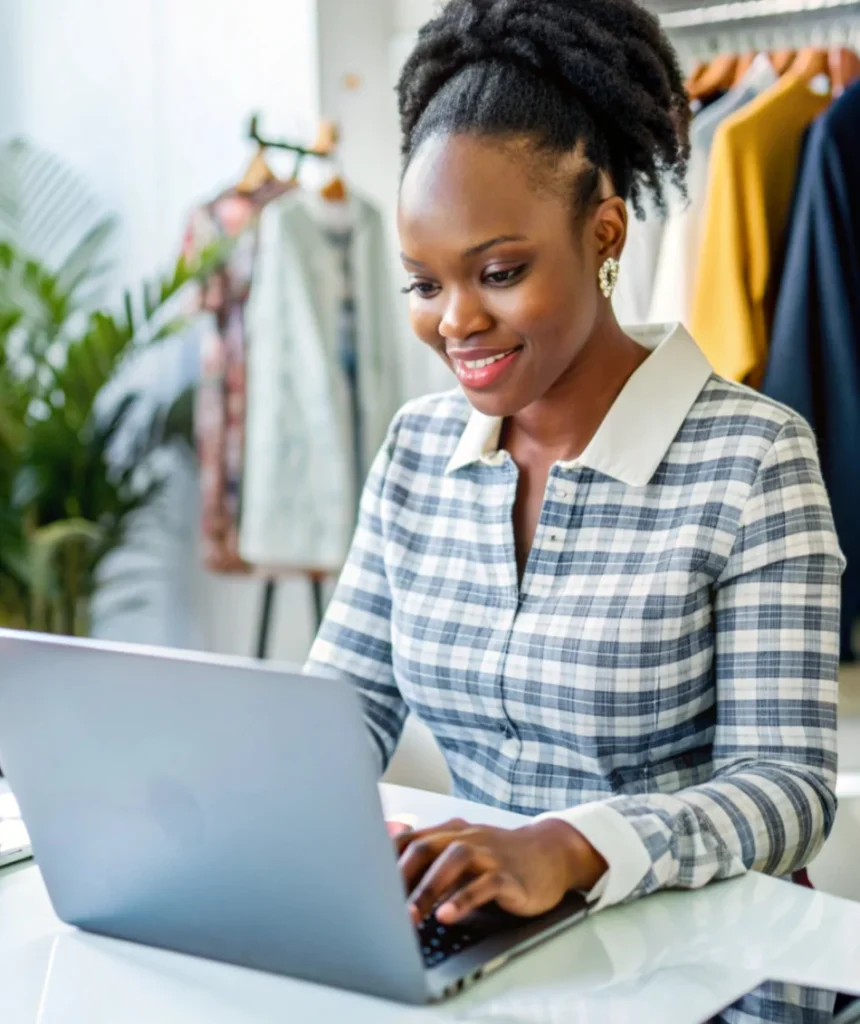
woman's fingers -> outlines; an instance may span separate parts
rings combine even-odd
[[[448,899],[479,875],[493,871],[496,865],[494,860],[487,850],[459,838],[454,833],[443,850],[439,851],[422,873],[420,880],[413,886],[410,898],[410,910],[416,923],[428,917],[438,905]]]
[[[408,893],[413,893],[425,874],[450,845],[460,839],[460,834],[455,832],[441,833],[419,836],[407,845],[399,859],[399,866]]]
[[[506,877],[499,871],[489,871],[474,879],[446,898],[436,911],[436,916],[441,924],[452,925],[460,921],[470,913],[501,897],[508,884]]]
[[[424,840],[425,838],[448,833],[462,831],[470,827],[463,819],[456,818],[446,822],[429,828],[405,832],[395,836],[395,847],[399,857],[411,843]]]

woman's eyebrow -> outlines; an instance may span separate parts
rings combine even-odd
[[[463,254],[464,258],[469,258],[479,254],[497,245],[508,242],[522,241],[526,240],[525,236],[519,235],[501,235],[488,240],[466,250]]]
[[[469,248],[462,253],[463,258],[467,259],[478,255],[495,246],[503,243],[521,241],[527,241],[526,237],[521,235],[500,235]],[[405,253],[401,252],[401,258],[403,262],[418,268],[424,268],[426,265],[419,261],[406,255]]]

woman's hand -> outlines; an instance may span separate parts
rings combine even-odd
[[[514,830],[471,825],[456,819],[437,827],[398,835],[395,839],[402,872],[410,898],[410,912],[416,925],[436,910],[437,919],[444,924],[454,924],[474,910],[494,900],[506,912],[526,917],[536,916],[554,909],[570,890],[589,891],[607,870],[606,861],[579,832],[563,821],[552,819],[540,821]]]

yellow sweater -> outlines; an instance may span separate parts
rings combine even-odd
[[[775,301],[774,267],[782,252],[804,133],[809,124],[828,107],[831,98],[813,93],[801,79],[785,77],[721,125],[715,138],[710,163],[703,231],[693,298],[691,331],[718,375],[759,386],[766,363],[771,318]]]

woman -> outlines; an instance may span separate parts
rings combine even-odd
[[[626,202],[664,205],[663,182],[684,180],[689,112],[677,60],[655,19],[631,0],[454,0],[424,29],[399,83],[405,161],[398,219],[413,329],[455,370],[459,391],[413,402],[398,415],[371,474],[351,555],[311,658],[312,668],[345,674],[359,687],[382,768],[388,763],[410,709],[430,727],[446,756],[458,795],[540,817],[519,831],[472,827],[459,821],[398,839],[413,915],[452,922],[488,900],[524,917],[549,910],[571,889],[583,890],[598,909],[669,887],[693,888],[752,869],[787,875],[815,856],[833,822],[840,556],[810,430],[790,412],[716,376],[682,327],[622,331],[609,303],[626,237]],[[770,986],[728,1013],[726,1020],[827,1020],[828,996]]]

